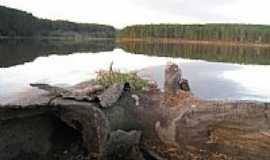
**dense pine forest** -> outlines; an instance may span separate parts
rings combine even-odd
[[[45,19],[41,19],[36,17],[29,13],[22,11],[2,6],[0,6],[0,37],[29,37],[38,36],[69,37],[80,36],[98,38],[110,38],[114,37],[115,33],[114,27],[109,26],[105,25],[93,24],[79,23],[75,23],[67,21],[59,21],[61,20],[54,21]]]
[[[119,38],[139,39],[144,38],[164,38],[189,40],[204,41],[226,41],[230,42],[251,43],[270,43],[270,26],[262,25],[255,25],[233,24],[216,24],[194,25],[167,24],[161,24],[157,25],[136,25],[127,27],[122,30],[118,35]]]
[[[255,25],[233,24],[209,24],[201,25],[197,24],[191,25],[172,24],[140,25],[129,26],[121,30],[117,33],[116,29],[112,26],[106,25],[83,23],[76,23],[67,21],[59,20],[54,21],[46,19],[40,19],[27,12],[2,6],[0,6],[0,37],[68,37],[107,38],[114,38],[116,34],[119,39],[153,39],[151,38],[160,39],[176,39],[183,40],[206,41],[221,41],[232,42],[247,43],[266,44],[270,43],[270,26],[264,25]]]

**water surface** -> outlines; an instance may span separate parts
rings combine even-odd
[[[240,63],[236,58],[226,59],[224,53],[220,51],[220,56],[217,57],[218,51],[213,52],[211,46],[207,49],[200,46],[192,47],[202,48],[195,51],[188,49],[177,49],[177,47],[185,47],[185,45],[175,46],[177,44],[171,45],[157,44],[153,45],[141,44],[142,48],[134,47],[138,44],[119,45],[124,49],[117,48],[113,42],[107,41],[103,42],[74,43],[38,42],[26,44],[18,42],[14,42],[10,44],[0,43],[0,55],[1,59],[0,78],[0,103],[9,103],[13,98],[29,89],[29,83],[47,83],[55,85],[72,85],[95,77],[96,70],[104,69],[108,69],[111,62],[114,62],[114,68],[125,72],[139,70],[139,74],[143,77],[148,79],[152,79],[158,82],[160,88],[162,89],[164,81],[164,68],[167,62],[173,62],[178,64],[181,68],[185,77],[190,81],[192,92],[197,96],[208,99],[248,100],[270,101],[270,87],[268,83],[270,79],[270,66],[266,65],[269,60],[268,56],[270,53],[253,53],[248,49],[251,53],[245,52],[251,59],[247,58],[242,58]],[[237,52],[231,54],[228,49],[228,54],[237,56]],[[194,57],[196,52],[198,52],[199,57]],[[207,56],[202,56],[205,51]],[[255,56],[257,60],[251,60]]]

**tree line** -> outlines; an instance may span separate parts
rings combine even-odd
[[[180,39],[188,40],[209,41],[223,41],[247,43],[270,43],[270,26],[266,25],[256,25],[234,24],[207,24],[203,25],[197,24],[191,25],[173,24],[139,25],[129,26],[117,32],[113,26],[106,25],[83,23],[76,23],[67,21],[59,20],[54,21],[46,19],[40,19],[27,12],[2,6],[0,6],[0,36],[14,37],[18,36],[23,37],[41,36],[48,37],[70,37],[78,36],[98,38],[113,38],[117,35],[118,38],[127,38],[131,39],[136,38],[157,38]]]
[[[2,6],[0,6],[0,36],[16,37],[17,36],[27,37],[34,36],[76,36],[80,35],[97,38],[111,38],[115,36],[115,28],[111,26],[105,25],[96,24],[78,23],[60,20],[54,21],[46,19],[41,19],[34,16],[30,13],[23,11]]]
[[[270,26],[264,25],[256,25],[234,24],[208,24],[202,25],[196,24],[192,25],[170,24],[158,24],[156,25],[153,24],[149,25],[139,25],[129,26],[121,30],[117,37],[121,38],[132,38],[130,39],[139,38],[172,38],[189,40],[208,41],[225,41],[247,43],[270,43]]]

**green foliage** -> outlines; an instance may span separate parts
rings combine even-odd
[[[136,25],[127,27],[122,30],[118,35],[119,38],[175,38],[189,40],[217,41],[225,41],[247,43],[270,43],[270,26],[266,25],[256,25],[234,24],[216,24],[194,25],[168,24],[159,24],[157,25]]]
[[[88,37],[97,38],[114,38],[116,30],[113,27],[105,25],[93,24],[79,23],[75,23],[67,21],[53,21],[45,19],[40,19],[36,17],[29,13],[22,11],[6,7],[0,6],[0,36],[7,36],[11,37],[20,36],[24,37],[35,36],[72,36],[74,37],[79,35]]]
[[[96,79],[97,83],[103,86],[108,87],[116,83],[126,83],[126,82],[130,84],[131,89],[138,91],[142,90],[148,83],[147,84],[147,80],[144,80],[139,77],[136,72],[124,73],[119,72],[121,71],[116,71],[112,69],[112,63],[108,71],[102,70],[97,72],[97,77]]]

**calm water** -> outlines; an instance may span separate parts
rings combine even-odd
[[[99,41],[77,42],[65,41],[67,42],[53,41],[31,41],[0,41],[0,103],[8,103],[15,97],[30,89],[28,83],[48,83],[58,85],[72,85],[85,80],[95,77],[95,72],[101,69],[107,69],[112,61],[114,62],[114,68],[126,72],[136,70],[140,70],[139,74],[144,78],[156,80],[161,88],[163,87],[164,77],[164,67],[168,61],[179,64],[183,71],[185,77],[189,79],[192,91],[195,95],[203,98],[212,99],[249,100],[270,101],[270,85],[268,85],[270,78],[270,49],[249,48],[218,46],[213,46],[182,44],[166,44],[132,43],[117,45],[112,41]]]

